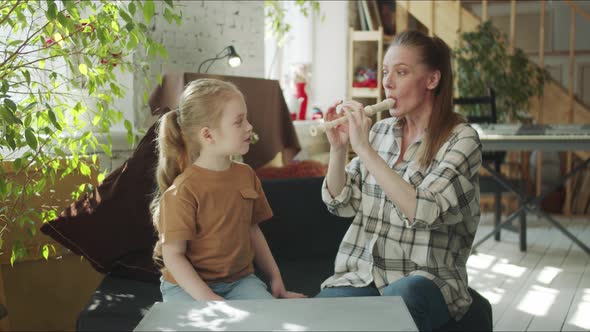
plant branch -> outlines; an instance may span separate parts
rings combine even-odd
[[[0,25],[1,27],[10,16],[11,13],[20,5],[21,1],[22,0],[17,0],[14,4],[10,10],[6,15],[0,22]]]

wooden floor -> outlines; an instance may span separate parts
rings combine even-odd
[[[590,331],[590,257],[580,248],[551,224],[528,214],[528,247],[526,252],[519,251],[518,234],[508,231],[503,231],[501,241],[497,243],[492,237],[478,247],[476,252],[469,258],[467,265],[470,286],[478,291],[492,303],[493,311],[494,331]],[[553,216],[584,243],[590,247],[590,217],[573,217]],[[489,233],[492,228],[492,214],[484,214],[475,240]]]

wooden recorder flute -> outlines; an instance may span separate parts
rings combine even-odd
[[[376,104],[364,107],[364,111],[367,116],[371,116],[379,112],[391,109],[395,106],[395,99],[386,99]],[[317,125],[311,126],[309,130],[311,136],[315,136],[321,131],[325,131],[328,129],[333,128],[348,121],[346,117],[342,117],[335,120],[327,122]]]

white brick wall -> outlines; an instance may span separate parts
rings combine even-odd
[[[134,90],[135,113],[134,121],[137,128],[147,128],[154,120],[149,115],[149,109],[143,100],[144,91],[150,93],[157,82],[157,75],[168,71],[179,72],[197,72],[199,65],[205,60],[213,57],[227,46],[233,45],[243,61],[242,65],[236,68],[232,68],[227,65],[227,59],[218,60],[211,67],[208,73],[238,76],[259,77],[264,77],[264,1],[175,1],[174,3],[182,12],[182,24],[179,28],[176,23],[168,24],[162,15],[156,14],[153,29],[152,37],[166,47],[169,56],[168,60],[160,59],[150,64],[150,86],[144,86],[143,77],[135,77]],[[159,2],[156,10],[162,10],[164,2]]]
[[[257,77],[264,77],[264,1],[173,1],[182,11],[182,23],[180,27],[174,22],[169,25],[161,14],[164,3],[158,1],[152,29],[152,38],[161,43],[168,50],[168,60],[159,58],[149,64],[149,86],[145,85],[144,78],[140,72],[120,74],[128,89],[126,98],[117,102],[118,107],[125,111],[125,117],[132,121],[136,129],[147,129],[155,120],[150,114],[149,108],[143,97],[145,91],[149,94],[157,83],[157,75],[167,71],[180,72],[196,72],[201,62],[214,56],[227,46],[233,45],[243,61],[242,65],[236,68],[228,67],[226,59],[215,61],[208,73],[238,76]],[[116,152],[112,161],[104,160],[107,168],[114,169],[126,159],[130,153],[122,135],[120,140],[114,139],[114,143],[119,140],[123,146],[114,148]],[[113,130],[124,132],[122,125]],[[136,56],[135,61],[141,61],[141,56]]]

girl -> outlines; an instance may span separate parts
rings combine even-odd
[[[231,155],[243,155],[249,150],[252,127],[247,119],[247,110],[243,96],[236,86],[228,82],[212,79],[199,79],[189,83],[181,96],[178,109],[164,115],[160,121],[157,141],[159,152],[159,158],[156,174],[159,192],[152,203],[153,218],[159,237],[154,252],[155,256],[163,260],[161,290],[164,302],[198,300],[253,299],[305,297],[301,294],[286,291],[280,273],[258,224],[272,217],[272,212],[261,187],[260,181],[249,166],[230,160]],[[267,290],[266,284],[254,275],[254,261],[270,280],[271,292]]]

